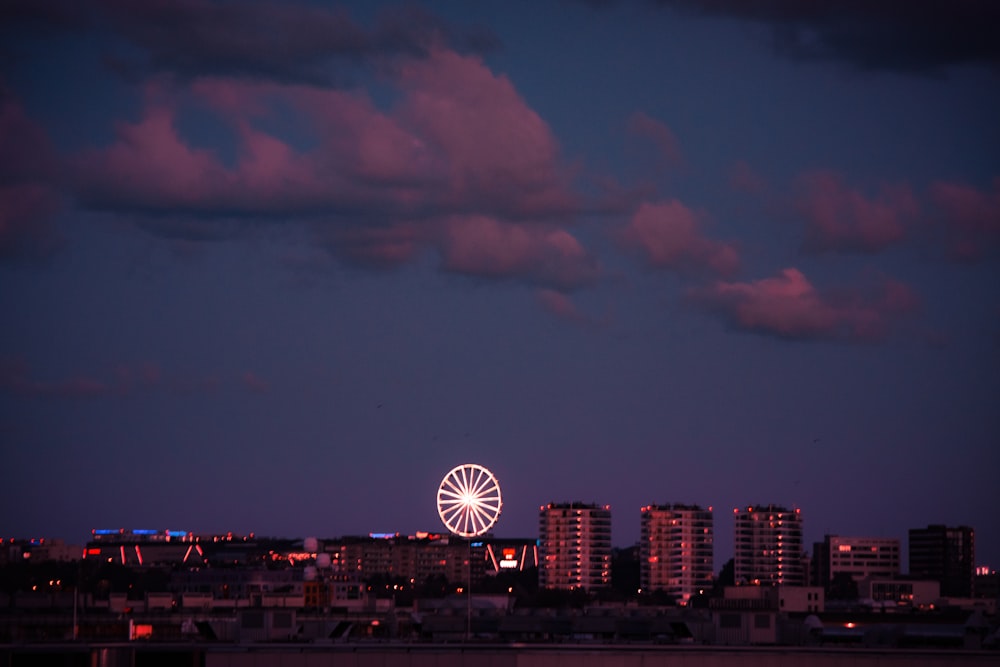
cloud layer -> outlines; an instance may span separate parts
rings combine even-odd
[[[774,0],[770,2],[746,2],[742,0],[657,0],[658,4],[687,12],[726,16],[763,23],[771,27],[774,49],[785,57],[807,60],[827,59],[843,61],[862,69],[877,69],[907,72],[925,72],[952,65],[979,64],[994,66],[1000,63],[1000,42],[996,38],[996,26],[1000,24],[1000,5],[989,0],[960,0],[944,3],[933,0],[913,0],[906,2],[891,0]]]
[[[914,310],[920,301],[911,289],[898,281],[886,280],[867,290],[856,290],[822,293],[797,268],[786,268],[774,276],[750,282],[732,282],[718,281],[709,287],[693,289],[688,293],[693,302],[722,316],[733,329],[793,340],[838,340],[852,342],[869,342],[878,340],[885,336],[894,320]]]
[[[506,78],[492,73],[477,57],[439,50],[418,59],[402,58],[389,81],[399,95],[391,109],[380,110],[364,92],[207,78],[179,89],[148,86],[145,108],[139,121],[119,123],[114,144],[90,150],[73,160],[77,196],[85,205],[99,209],[149,215],[186,215],[182,225],[155,224],[148,227],[170,236],[211,237],[220,220],[235,216],[269,220],[298,218],[310,226],[323,246],[354,261],[385,267],[410,260],[424,248],[438,251],[445,270],[491,278],[514,278],[567,290],[594,280],[597,265],[565,226],[581,206],[550,128],[524,101]],[[217,152],[196,146],[181,134],[179,119],[189,106],[209,109],[233,131],[236,159],[229,165]],[[309,137],[303,146],[263,127],[289,108]]]
[[[804,174],[799,180],[799,192],[794,206],[806,223],[806,235],[802,247],[808,252],[859,252],[872,253],[880,251],[901,240],[906,232],[906,222],[915,220],[920,210],[915,196],[907,185],[884,185],[877,197],[868,197],[858,190],[849,188],[837,174],[827,171]]]
[[[650,266],[685,271],[695,271],[708,270],[717,274],[731,275],[739,268],[739,256],[735,246],[706,238],[701,232],[702,216],[675,199],[661,202],[647,202],[640,205],[619,236],[623,245],[639,253]]]

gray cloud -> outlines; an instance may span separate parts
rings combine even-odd
[[[956,0],[949,2],[934,0],[809,0],[772,0],[756,2],[741,0],[656,0],[657,4],[691,14],[726,16],[771,25],[775,51],[782,56],[804,60],[840,60],[862,69],[926,73],[950,66],[966,64],[983,64],[996,67],[1000,62],[1000,4],[989,0]]]

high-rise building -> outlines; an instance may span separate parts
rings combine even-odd
[[[539,585],[544,588],[593,590],[610,586],[611,580],[611,513],[609,505],[574,503],[552,503],[540,507],[539,520],[540,554]]]
[[[711,586],[713,575],[713,516],[711,507],[706,510],[696,505],[651,505],[641,508],[640,583],[643,590],[662,590],[674,596],[680,604],[686,604],[691,597]]]
[[[974,530],[969,526],[949,527],[942,525],[931,525],[926,528],[909,529],[909,566],[911,575],[940,582],[942,596],[951,597],[971,597],[973,593],[973,582],[975,574],[975,555]]]
[[[896,538],[868,537],[848,537],[832,535],[826,535],[823,542],[814,543],[813,561],[814,585],[825,587],[838,575],[850,575],[855,582],[867,577],[894,578],[900,574],[900,540]]]
[[[776,505],[757,505],[734,509],[735,537],[734,574],[737,582],[765,585],[804,585],[802,538],[802,521],[799,509],[790,510]]]

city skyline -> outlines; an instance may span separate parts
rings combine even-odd
[[[111,526],[307,535],[436,530],[435,490],[448,469],[472,461],[493,470],[504,491],[497,536],[533,534],[540,503],[576,501],[611,505],[614,546],[637,542],[641,506],[678,502],[716,508],[716,570],[733,549],[728,513],[758,503],[801,508],[806,546],[829,534],[905,537],[908,529],[936,524],[976,527],[977,561],[1000,564],[996,473],[1000,464],[1000,62],[1000,6],[983,1],[834,3],[747,3],[686,0],[478,4],[187,0],[181,3],[13,2],[0,7],[0,299],[9,325],[0,328],[0,534],[82,540],[90,528]]]
[[[892,557],[901,574],[911,574],[909,564],[909,539],[912,534],[933,530],[962,531],[971,530],[974,536],[978,534],[974,526],[951,524],[931,524],[909,527],[899,535],[872,535],[855,532],[825,533],[814,538],[804,528],[800,508],[785,508],[772,504],[733,508],[733,512],[723,514],[733,519],[732,530],[719,532],[714,520],[714,507],[703,508],[695,504],[670,503],[659,505],[648,505],[638,508],[639,538],[630,543],[618,543],[612,538],[611,549],[638,548],[641,553],[650,546],[643,543],[647,513],[652,510],[684,512],[710,516],[710,525],[708,544],[713,561],[712,576],[717,576],[721,568],[738,559],[735,536],[741,532],[740,520],[753,513],[781,512],[799,516],[793,540],[799,546],[798,553],[813,560],[812,568],[822,567],[814,561],[818,558],[830,558],[829,544],[860,544],[867,547],[873,544],[894,543],[902,548]],[[245,535],[269,539],[310,540],[335,540],[367,537],[377,539],[392,537],[402,538],[453,537],[475,541],[483,539],[490,540],[533,539],[540,544],[545,539],[541,529],[546,520],[540,518],[553,509],[572,508],[604,509],[610,516],[610,531],[613,536],[617,522],[612,506],[578,501],[557,501],[540,506],[535,519],[541,523],[534,533],[512,534],[508,532],[497,533],[492,529],[478,536],[464,536],[453,531],[439,519],[439,526],[410,532],[394,530],[333,534],[312,533],[296,535],[284,533],[265,534],[248,531]],[[242,535],[225,529],[204,532],[183,530],[176,526],[172,528],[112,528],[104,527],[90,529],[88,539],[77,542],[60,535],[45,535],[39,534],[2,536],[11,543],[18,540],[58,539],[71,546],[81,546],[95,539],[113,538],[119,534],[143,536],[155,533],[181,538]],[[972,569],[983,568],[996,571],[996,565],[981,558],[973,548]],[[716,546],[719,542],[731,549],[728,553],[720,553]],[[816,550],[825,543],[827,550],[822,553]],[[687,518],[684,523],[686,531],[690,529]]]

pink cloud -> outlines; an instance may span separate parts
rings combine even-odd
[[[404,264],[414,258],[428,243],[429,230],[416,224],[402,222],[388,227],[363,226],[355,227],[343,227],[337,226],[322,228],[317,226],[317,238],[332,252],[353,262],[371,266],[390,268]]]
[[[127,394],[139,389],[150,389],[157,386],[161,379],[161,370],[156,363],[145,362],[134,367],[129,365],[120,365],[115,370],[116,379],[115,388],[118,393]]]
[[[895,319],[918,308],[919,300],[910,288],[896,280],[885,280],[868,290],[843,290],[824,294],[815,288],[800,270],[787,267],[776,276],[751,282],[717,282],[710,287],[693,290],[689,293],[694,301],[720,314],[735,329],[774,336],[785,339],[812,340],[826,339],[852,341],[873,341],[883,337]]]
[[[75,376],[52,382],[36,380],[31,377],[30,370],[27,364],[19,360],[12,361],[8,360],[0,363],[0,388],[15,394],[30,396],[46,396],[66,398],[88,398],[106,394],[111,391],[111,387],[106,383],[94,378],[85,376]]]
[[[733,190],[750,194],[762,194],[767,190],[768,186],[767,181],[746,162],[741,159],[733,164],[729,173],[729,180],[730,186]]]
[[[58,175],[58,163],[47,134],[41,126],[27,117],[21,104],[0,85],[0,186],[0,260],[21,259],[36,259],[48,255],[60,245],[61,241],[51,222],[52,216],[62,207],[62,198],[53,187]]]
[[[933,183],[930,188],[930,197],[940,216],[941,223],[949,240],[950,252],[955,259],[969,261],[978,259],[1000,245],[1000,176],[993,180],[992,191],[983,191],[967,184],[943,182]]]
[[[134,208],[143,209],[176,208],[187,210],[202,208],[212,204],[229,206],[233,200],[232,177],[211,151],[190,147],[184,143],[175,126],[173,109],[165,106],[146,108],[143,118],[137,123],[118,123],[117,128],[118,142],[108,148],[83,154],[74,162],[78,191],[85,202],[112,208]]]
[[[174,92],[150,85],[145,113],[138,122],[118,124],[118,139],[109,147],[88,152],[76,161],[80,197],[94,207],[125,210],[187,212],[189,222],[183,225],[156,215],[157,224],[143,225],[159,234],[196,239],[216,236],[230,214],[302,216],[313,231],[318,244],[349,260],[385,267],[406,263],[425,249],[437,248],[446,270],[486,277],[523,279],[538,284],[575,287],[596,277],[596,264],[564,226],[578,207],[567,170],[560,164],[558,146],[547,124],[525,103],[507,77],[493,73],[476,57],[433,48],[425,58],[398,58],[389,80],[400,92],[398,103],[387,111],[377,109],[365,92],[223,79],[203,79]],[[182,100],[190,98],[208,107],[233,129],[237,142],[236,162],[226,165],[215,153],[192,145],[180,133],[176,120]],[[294,145],[273,128],[286,121],[290,109],[301,135]]]
[[[475,204],[495,213],[515,217],[531,217],[566,214],[577,209],[576,200],[558,163],[559,150],[554,137],[544,120],[528,106],[505,76],[493,74],[478,58],[436,49],[428,58],[408,61],[400,70],[400,84],[406,94],[399,116],[412,127],[426,145],[440,152],[447,162],[450,202],[464,207]]]
[[[54,178],[58,170],[56,157],[47,134],[40,125],[28,117],[19,101],[0,85],[0,156],[4,156],[0,163],[0,183],[12,183],[30,181],[38,181],[47,182]]]
[[[578,323],[582,323],[587,321],[587,317],[579,310],[571,298],[565,293],[550,289],[540,289],[536,291],[536,298],[545,310],[559,318]]]
[[[269,383],[264,380],[254,373],[250,371],[246,371],[241,377],[242,384],[251,391],[258,393],[264,392],[269,389]]]
[[[57,193],[47,186],[36,183],[22,183],[8,186],[0,186],[0,259],[10,259],[30,257],[45,257],[61,244],[60,237],[51,224],[51,218],[60,207],[61,199]]]
[[[682,162],[682,157],[676,137],[667,125],[651,117],[643,112],[639,111],[632,114],[628,120],[627,127],[629,133],[633,136],[650,142],[655,147],[659,157],[659,161],[664,165],[675,164]]]
[[[867,197],[857,190],[847,187],[836,173],[826,171],[807,173],[798,179],[800,192],[794,206],[806,223],[806,234],[803,246],[806,251],[815,253],[832,252],[878,252],[901,240],[906,232],[905,222],[920,213],[917,201],[908,185],[884,185],[876,197]]]
[[[499,278],[520,278],[536,284],[565,289],[575,288],[596,280],[600,272],[597,262],[571,234],[563,229],[545,226],[510,223],[483,216],[456,217],[447,220],[440,246],[444,268],[449,271],[482,277]]]
[[[732,275],[739,267],[739,254],[734,246],[705,238],[701,232],[701,216],[676,200],[657,203],[642,203],[620,235],[620,241],[627,247],[636,251],[653,267],[683,270],[699,270],[706,269],[722,275]]]
[[[120,364],[107,373],[108,379],[88,374],[77,374],[54,380],[34,378],[29,366],[21,360],[0,360],[0,390],[23,396],[71,398],[88,398],[104,396],[122,396],[147,394],[158,391],[164,384],[162,371],[157,364],[150,362],[135,364]],[[167,390],[183,394],[214,391],[219,385],[219,380],[214,374],[198,378],[173,377],[166,385]]]

